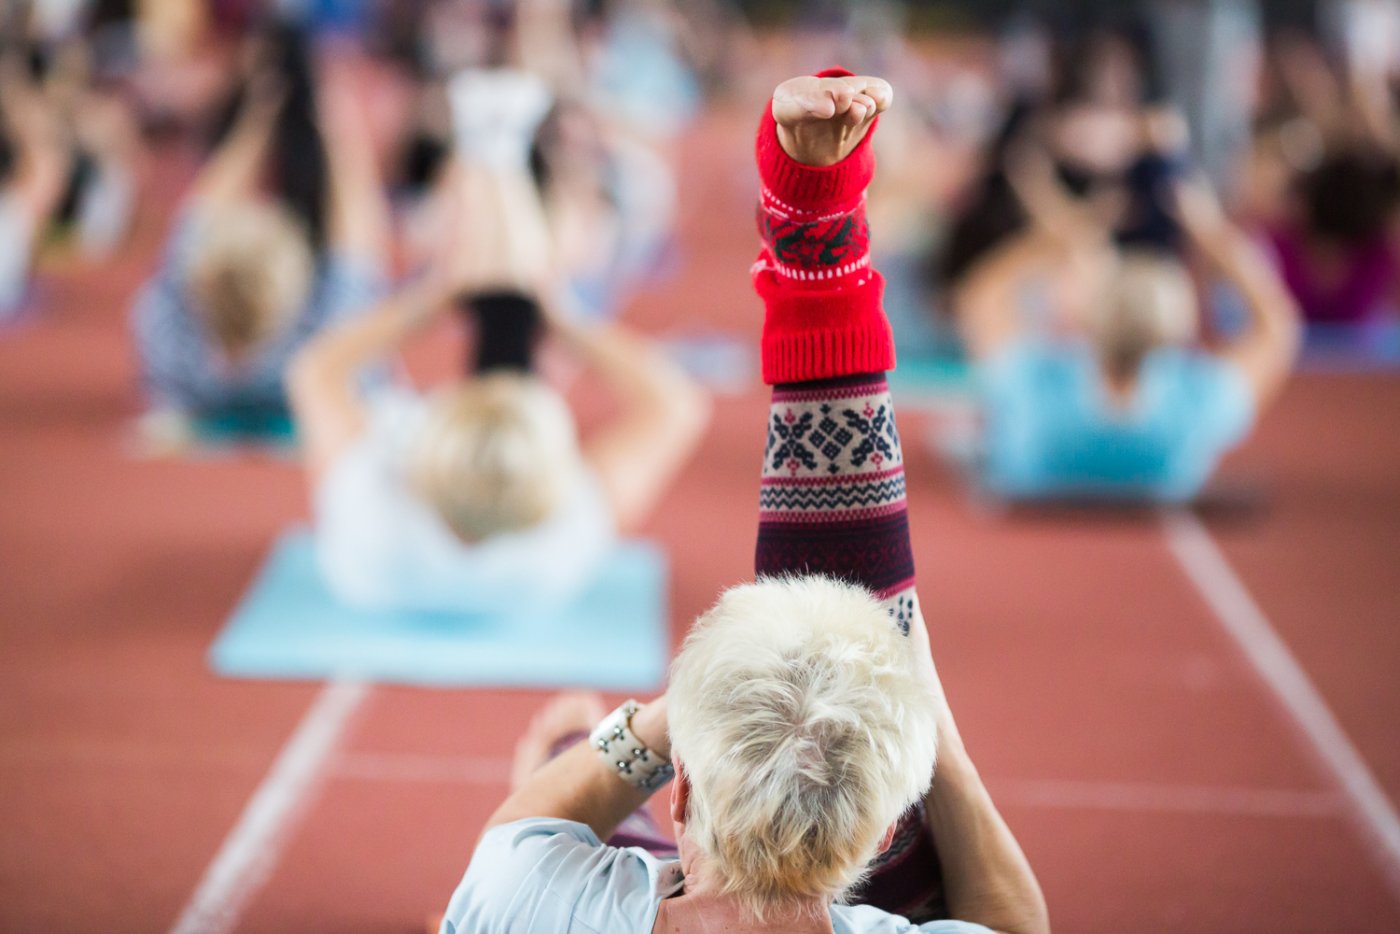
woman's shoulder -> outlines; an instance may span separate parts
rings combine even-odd
[[[605,846],[587,826],[566,820],[535,818],[500,825],[485,833],[449,905],[446,920],[458,931],[541,930],[569,930],[576,920],[599,930],[648,930],[660,900],[666,895],[672,864],[640,850]]]

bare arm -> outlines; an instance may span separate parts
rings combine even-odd
[[[947,903],[951,917],[979,923],[1005,934],[1039,934],[1050,931],[1047,905],[1027,858],[996,807],[956,733],[945,730],[941,733],[940,759],[925,806],[938,848]]]
[[[517,49],[521,66],[530,72],[543,76],[556,89],[570,89],[576,92],[583,91],[586,73],[570,19],[570,4],[559,0],[523,0],[518,4],[517,21]]]
[[[646,802],[651,795],[623,781],[600,758],[590,743],[581,742],[538,769],[500,805],[487,821],[483,833],[499,825],[531,817],[546,817],[579,822],[589,826],[601,840],[607,840],[623,820]],[[671,755],[667,732],[666,703],[663,697],[644,706],[634,714],[631,723],[632,731],[650,748],[667,759]]]
[[[1112,247],[1108,229],[1059,182],[1048,153],[1028,141],[1014,148],[1008,159],[1007,172],[1012,187],[1031,220],[1030,228],[998,245],[969,271],[955,292],[957,317],[963,339],[975,361],[990,359],[1022,330],[1019,318],[1020,291],[1033,276],[1050,279],[1085,266],[1097,266]]]
[[[938,761],[925,803],[930,828],[937,843],[947,906],[951,917],[981,924],[1005,934],[1045,934],[1050,930],[1048,911],[1039,883],[1020,845],[993,802],[965,748],[932,660],[926,624],[921,611],[915,612],[910,631],[911,646],[938,710]]]
[[[365,426],[365,406],[355,387],[355,379],[364,366],[386,356],[448,304],[449,292],[438,279],[430,279],[395,294],[368,313],[345,322],[318,335],[296,355],[287,373],[287,391],[303,447],[306,467],[313,487],[349,445],[359,437]]]
[[[964,278],[955,295],[960,332],[972,358],[981,362],[991,358],[1021,331],[1019,316],[1020,292],[1028,281],[1036,277],[1051,279],[1057,268],[1062,270],[1082,262],[1093,262],[1095,252],[1105,249],[1103,245],[1084,243],[1073,245],[1049,237],[1036,229],[1015,236],[981,259]]]
[[[1226,219],[1208,186],[1192,182],[1177,185],[1178,211],[1191,238],[1218,273],[1241,293],[1250,318],[1244,332],[1219,352],[1219,356],[1239,369],[1249,386],[1258,411],[1267,406],[1281,390],[1293,368],[1300,350],[1302,331],[1299,309],[1275,270],[1248,237]]]
[[[702,438],[710,417],[710,400],[704,391],[674,363],[667,359],[653,343],[617,325],[585,326],[555,321],[554,332],[562,343],[603,379],[621,410],[584,443],[584,456],[600,480],[620,529],[632,532],[644,523]]]
[[[285,96],[275,77],[261,72],[250,81],[239,115],[232,129],[201,169],[195,180],[191,194],[194,199],[205,204],[220,205],[234,203],[248,197],[254,190],[271,145],[277,117]]]
[[[0,115],[17,148],[17,167],[7,189],[25,209],[32,223],[36,227],[50,216],[61,198],[69,168],[70,157],[57,122],[39,89],[31,82],[15,55],[0,57]]]
[[[1047,238],[1070,245],[1088,244],[1100,245],[1109,241],[1111,230],[1094,216],[1094,212],[1071,193],[1058,178],[1054,162],[1044,147],[1029,139],[1024,139],[1009,149],[1005,169],[1010,185],[1028,216],[1033,227]]]
[[[323,68],[318,90],[320,98],[319,119],[324,140],[329,178],[330,244],[338,250],[377,260],[386,253],[389,241],[389,219],[373,140],[360,98],[355,72],[346,62],[334,61]]]

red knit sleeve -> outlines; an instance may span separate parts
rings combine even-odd
[[[758,216],[763,249],[753,270],[754,286],[766,305],[762,347],[763,377],[768,384],[806,381],[893,369],[894,340],[881,306],[883,279],[870,267],[868,227],[865,214],[865,192],[876,165],[871,142],[876,125],[844,160],[827,168],[799,164],[781,148],[770,102],[761,119],[755,149],[762,185]],[[819,77],[850,75],[843,69],[827,69]]]

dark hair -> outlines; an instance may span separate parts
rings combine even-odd
[[[314,249],[319,252],[326,242],[328,175],[325,146],[318,123],[315,85],[310,46],[305,30],[294,24],[273,19],[259,27],[257,33],[268,49],[265,65],[279,75],[285,89],[285,98],[275,123],[270,157],[275,195],[304,225]],[[246,101],[247,87],[237,90],[215,119],[211,143],[216,147],[227,137]]]
[[[1328,154],[1316,168],[1304,175],[1300,182],[1300,192],[1309,231],[1317,236],[1342,245],[1355,246],[1373,238],[1380,233],[1400,205],[1400,171],[1393,157],[1374,147],[1353,147]]]

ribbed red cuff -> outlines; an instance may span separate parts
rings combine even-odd
[[[800,382],[890,370],[895,367],[895,345],[892,331],[882,308],[883,278],[873,270],[865,270],[843,287],[828,289],[798,288],[768,269],[755,274],[755,288],[765,304],[766,313],[761,343],[762,376],[765,384]]]
[[[754,271],[754,285],[766,308],[761,348],[763,379],[768,384],[810,381],[893,369],[895,362],[894,338],[882,308],[883,278],[868,266],[825,282],[796,281],[773,270],[773,257],[766,249]],[[780,208],[801,213],[845,212],[857,209],[875,169],[871,141],[875,126],[846,158],[830,167],[812,167],[795,161],[781,148],[770,101],[758,130],[756,156],[766,196],[781,202]],[[826,69],[818,77],[851,75],[843,69]]]
[[[809,166],[796,161],[784,151],[779,141],[771,99],[759,126],[756,143],[756,158],[763,187],[787,207],[798,211],[820,213],[836,209],[859,200],[873,177],[875,161],[871,140],[878,125],[877,117],[861,141],[841,162],[825,167]],[[818,73],[816,77],[836,77],[849,76],[853,73],[840,68],[829,68]]]

